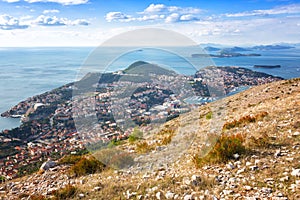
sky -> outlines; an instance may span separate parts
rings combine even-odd
[[[300,43],[300,0],[243,0],[237,1],[225,0],[187,0],[183,1],[175,0],[145,0],[141,1],[125,0],[36,0],[0,0],[0,47],[62,46],[97,46],[113,36],[132,30],[143,28],[161,28],[178,32],[201,44],[213,43],[227,45],[251,45],[281,43]]]

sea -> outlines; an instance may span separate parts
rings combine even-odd
[[[106,47],[101,48],[91,47],[32,47],[30,48],[0,48],[0,113],[2,113],[26,98],[51,90],[64,84],[78,80],[84,76],[87,72],[111,72],[126,68],[135,61],[142,60],[172,69],[179,73],[186,74],[193,74],[200,68],[212,65],[219,66],[238,66],[273,75],[282,77],[286,79],[300,77],[300,48],[296,48],[279,50],[273,50],[242,52],[243,54],[250,53],[258,53],[262,56],[248,57],[214,58],[204,57],[203,59],[190,57],[194,50],[188,51],[181,48],[173,49],[153,48],[129,48]],[[20,125],[20,119],[16,118],[6,118],[0,117],[0,131],[17,127]],[[281,68],[265,69],[267,68],[254,68],[253,65],[281,65]],[[198,51],[193,53],[199,53]]]

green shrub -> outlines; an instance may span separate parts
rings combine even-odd
[[[199,167],[203,164],[208,163],[219,163],[226,162],[231,159],[232,159],[234,154],[236,154],[236,153],[240,155],[245,153],[246,149],[243,143],[245,139],[243,135],[241,134],[237,134],[235,135],[223,135],[219,138],[217,140],[214,147],[206,156],[202,157],[197,156],[197,155],[193,157],[193,160],[197,167]]]
[[[6,180],[5,177],[1,176],[0,176],[0,183],[6,182],[4,181]]]
[[[206,114],[206,119],[209,119],[207,120],[212,119],[212,112],[210,110],[210,112]]]
[[[76,176],[77,177],[82,176],[88,174],[92,174],[98,172],[103,171],[105,167],[102,163],[93,157],[92,156],[87,158],[85,157],[83,157],[76,163],[70,168],[70,172],[71,174]]]
[[[117,146],[121,144],[121,141],[116,139],[113,139],[108,143],[107,147],[109,148],[113,148],[111,147]]]
[[[144,132],[140,131],[136,126],[133,131],[129,136],[128,141],[132,143],[136,141],[137,140],[141,139],[143,137],[143,133]]]

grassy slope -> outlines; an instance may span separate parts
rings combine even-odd
[[[300,194],[299,188],[293,190],[289,187],[300,179],[291,175],[292,170],[300,167],[300,136],[295,136],[295,132],[300,131],[300,79],[293,79],[259,86],[217,102],[202,107],[169,122],[168,127],[181,127],[183,134],[194,133],[193,143],[184,155],[169,165],[149,172],[129,173],[122,171],[106,170],[101,173],[77,178],[77,180],[84,180],[82,184],[77,184],[78,191],[74,198],[75,200],[80,192],[84,194],[86,199],[125,199],[126,193],[133,193],[132,200],[141,195],[148,195],[150,199],[154,199],[158,191],[163,195],[170,191],[182,197],[186,194],[192,194],[209,198],[213,195],[219,198],[224,194],[223,190],[233,190],[227,195],[229,199],[239,195],[246,196],[265,195],[261,192],[265,188],[271,188],[274,195],[280,193],[292,199]],[[197,168],[192,159],[194,155],[204,156],[207,152],[203,148],[205,142],[212,141],[210,136],[222,134],[228,135],[239,133],[245,135],[245,145],[247,152],[238,160],[232,160],[225,163],[207,163]],[[254,122],[247,121],[223,130],[223,124],[255,116],[266,111],[266,116]],[[200,175],[201,183],[196,185],[188,184],[184,181],[193,175]],[[126,143],[123,148],[136,148],[136,144]],[[148,140],[155,140],[162,135],[149,135]],[[229,188],[228,184],[229,180],[234,180],[235,187]],[[259,169],[253,172],[249,167],[255,164]],[[176,140],[177,135],[182,133],[177,130],[171,140]],[[228,169],[229,162],[234,165],[235,169]],[[25,177],[18,181],[22,182],[27,180],[31,177]],[[227,183],[218,182],[217,179],[224,179]],[[288,180],[282,182],[282,178],[287,176]],[[280,149],[281,155],[274,156]],[[95,190],[98,185],[99,189]]]

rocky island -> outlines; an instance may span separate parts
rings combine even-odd
[[[191,56],[194,58],[200,57],[204,57],[221,58],[237,57],[248,56],[261,56],[261,54],[256,53],[244,54],[236,52],[226,51],[228,50],[223,50],[218,54],[192,54]]]

